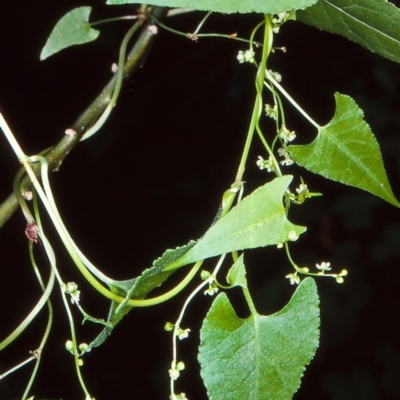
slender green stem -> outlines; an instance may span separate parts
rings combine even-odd
[[[82,389],[85,394],[85,399],[92,399],[87,389],[82,376],[80,365],[81,359],[80,361],[78,350],[74,322],[67,298],[64,289],[61,292],[64,305],[67,315],[70,326],[71,340],[73,344],[74,352],[73,354],[75,363],[75,367],[78,378]]]
[[[152,16],[151,15],[152,20],[160,27],[166,30],[167,31],[177,35],[180,36],[194,40],[201,38],[214,37],[228,39],[247,43],[251,42],[247,39],[242,38],[238,37],[234,37],[231,35],[226,34],[210,33],[205,33],[199,34],[197,28],[195,32],[196,33],[189,33],[181,31],[176,30],[166,25],[159,21],[156,17]]]
[[[22,400],[25,400],[28,396],[33,383],[40,365],[41,357],[42,352],[49,336],[51,330],[53,319],[53,308],[50,299],[48,299],[47,302],[49,312],[48,317],[47,325],[40,344],[38,348],[34,353],[36,361],[29,381],[22,397]],[[34,243],[30,242],[29,246],[31,262],[33,266],[36,276],[43,291],[45,291],[45,286],[35,260],[33,250],[33,244]],[[36,215],[36,219],[39,220],[37,212]],[[37,206],[35,211],[38,211]],[[52,271],[53,275],[54,273],[53,269]]]
[[[177,320],[174,326],[173,337],[173,359],[172,364],[175,368],[177,361],[177,338],[179,335],[180,325],[186,310],[190,302],[206,285],[211,283],[214,281],[215,277],[220,269],[225,258],[226,254],[222,254],[219,259],[216,266],[213,271],[213,272],[209,278],[205,280],[189,295],[184,304]],[[171,378],[170,383],[171,396],[174,395],[174,384],[175,380]]]
[[[300,106],[286,91],[273,77],[267,70],[267,77],[268,79],[289,101],[307,120],[319,130],[321,129],[321,126],[316,123]]]
[[[118,69],[116,75],[116,81],[114,90],[111,98],[109,103],[103,113],[100,117],[91,128],[87,130],[80,140],[81,141],[86,140],[94,134],[104,125],[116,103],[118,97],[122,86],[124,66],[127,46],[130,40],[133,35],[141,25],[138,20],[129,30],[125,36],[120,47],[119,57],[118,64]]]
[[[9,375],[22,367],[35,359],[35,357],[34,356],[30,356],[29,358],[11,368],[5,372],[1,374],[0,375],[0,381]]]
[[[212,11],[211,11],[207,13],[198,25],[196,29],[193,33],[192,35],[196,36],[198,32],[199,32],[205,22],[209,17],[212,13]]]
[[[250,292],[247,288],[243,288],[242,286],[242,290],[247,303],[249,308],[252,315],[256,315],[258,314],[251,296],[250,293]]]
[[[94,26],[99,25],[106,23],[114,22],[124,20],[131,20],[138,19],[138,16],[136,15],[126,15],[128,16],[115,17],[93,22],[90,23],[90,26]]]
[[[236,181],[243,181],[243,177],[251,143],[253,139],[254,132],[256,129],[261,139],[263,136],[259,128],[259,120],[262,114],[262,92],[264,84],[267,60],[272,47],[273,36],[272,27],[269,15],[265,15],[265,19],[262,24],[265,23],[264,34],[262,58],[257,73],[255,85],[256,85],[256,97],[251,118],[251,120],[244,148],[236,176]],[[260,23],[253,31],[251,36],[250,43],[253,43],[254,35],[256,31],[261,25]],[[264,140],[263,142],[273,159],[275,159],[272,152],[265,140]],[[277,165],[277,171],[279,171],[279,165]]]
[[[172,364],[176,366],[177,360],[177,338],[179,335],[180,325],[187,307],[190,302],[197,294],[204,287],[208,284],[208,280],[205,280],[189,295],[184,304],[177,320],[174,326],[173,337],[173,351],[172,360],[173,358]],[[175,380],[171,378],[170,381],[170,385],[171,395],[175,394],[174,393],[174,386]]]
[[[54,278],[54,273],[51,272],[46,287],[39,300],[35,306],[31,311],[11,334],[3,340],[0,344],[0,351],[2,350],[15,340],[30,324],[34,319],[46,303],[53,289],[55,279]]]

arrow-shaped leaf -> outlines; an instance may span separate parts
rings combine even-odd
[[[173,269],[201,260],[226,253],[252,248],[262,247],[288,241],[289,232],[293,231],[297,236],[304,232],[306,228],[292,224],[286,217],[286,212],[282,202],[284,193],[292,179],[292,176],[284,176],[275,179],[254,191],[253,193],[246,197],[225,216],[216,222],[197,243],[197,244],[181,257],[165,268],[168,270]]]
[[[400,10],[386,0],[320,0],[317,4],[303,11],[297,11],[297,19],[305,23],[329,32],[340,34],[372,51],[377,53],[384,57],[400,63]]]
[[[245,399],[260,400],[290,400],[298,388],[305,368],[313,357],[318,346],[319,336],[319,301],[315,281],[311,278],[306,278],[300,284],[289,303],[279,312],[270,316],[252,315],[246,319],[238,318],[226,295],[222,293],[215,299],[201,329],[201,341],[198,358],[201,365],[201,374],[211,400],[241,400]]]
[[[400,206],[391,189],[384,167],[379,146],[369,126],[363,119],[363,112],[351,97],[335,93],[336,109],[334,117],[327,125],[320,127],[317,138],[311,143],[307,145],[290,145],[288,149],[294,161],[312,172],[319,174],[329,179],[362,189],[382,198],[395,206]]]
[[[99,36],[99,30],[92,29],[88,21],[92,7],[78,7],[69,12],[60,19],[54,28],[41,52],[40,59],[43,60],[56,53],[68,47],[79,44],[82,44],[93,41]]]

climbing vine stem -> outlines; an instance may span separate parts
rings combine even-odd
[[[243,181],[243,176],[250,148],[253,138],[255,129],[256,130],[266,149],[274,163],[275,169],[278,176],[281,176],[280,168],[270,147],[263,137],[262,133],[259,126],[259,121],[262,114],[263,104],[262,93],[264,85],[266,71],[267,61],[272,48],[273,38],[273,33],[270,15],[265,15],[263,22],[256,26],[251,35],[250,42],[250,55],[253,51],[254,36],[258,29],[263,25],[265,25],[264,30],[264,34],[261,63],[258,68],[255,84],[256,88],[256,97],[244,148],[237,172],[235,181],[238,182]]]

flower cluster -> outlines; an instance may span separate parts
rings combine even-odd
[[[78,285],[74,282],[70,282],[63,286],[66,293],[68,293],[71,297],[71,303],[74,304],[79,304],[80,298],[80,293],[81,293],[78,289]]]
[[[277,105],[271,106],[270,104],[266,104],[265,106],[265,110],[266,116],[271,118],[275,120],[277,119],[278,114]]]
[[[279,132],[279,137],[283,142],[286,146],[286,144],[293,141],[296,137],[296,135],[294,131],[289,131],[284,125]]]
[[[288,151],[286,148],[279,148],[278,151],[279,156],[284,157],[284,160],[280,161],[279,163],[284,166],[289,166],[295,163],[294,162],[293,160],[292,160]]]
[[[280,82],[282,81],[282,75],[278,72],[270,70],[268,70],[269,73],[275,81]]]
[[[338,274],[327,274],[326,271],[331,271],[331,266],[330,262],[323,262],[325,261],[316,264],[316,267],[319,271],[316,273],[311,273],[307,267],[296,267],[296,272],[285,275],[290,281],[290,285],[300,284],[300,277],[298,276],[298,272],[314,276],[326,276],[335,278],[337,283],[344,283],[344,277],[347,276],[348,272],[345,268]]]
[[[262,170],[265,169],[269,172],[270,172],[274,171],[273,162],[272,158],[270,157],[266,160],[264,159],[260,156],[258,156],[258,159],[256,163],[258,167]]]
[[[237,57],[237,58],[240,64],[241,63],[248,62],[253,63],[254,61],[255,52],[251,49],[244,51],[239,51]]]
[[[280,29],[280,26],[290,19],[295,19],[295,11],[290,11],[286,12],[283,12],[275,14],[271,21],[272,23],[273,29],[272,29],[274,33],[278,33]]]
[[[185,366],[183,362],[181,361],[177,363],[174,361],[172,361],[171,367],[168,372],[169,372],[170,377],[172,380],[176,380],[180,375],[180,371],[184,370],[185,368]]]

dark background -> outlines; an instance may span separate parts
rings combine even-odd
[[[135,277],[167,248],[174,248],[202,235],[212,222],[223,193],[234,180],[254,101],[254,67],[237,63],[235,55],[247,45],[222,39],[202,39],[197,43],[162,31],[143,69],[127,82],[117,106],[105,127],[94,137],[78,146],[51,178],[59,208],[73,237],[92,261],[115,279]],[[294,399],[371,400],[400,398],[400,312],[399,299],[400,221],[398,209],[367,193],[313,176],[300,170],[310,189],[325,195],[307,202],[300,208],[292,207],[290,221],[308,226],[308,231],[292,248],[297,263],[310,266],[328,259],[336,272],[346,267],[350,273],[342,286],[329,279],[317,279],[321,303],[321,344]],[[24,1],[0,6],[0,108],[27,154],[34,154],[55,143],[109,80],[128,21],[100,26],[101,36],[96,42],[64,51],[40,63],[39,54],[55,23],[70,9],[89,3],[78,1]],[[351,95],[363,110],[381,146],[384,161],[395,195],[400,199],[400,115],[400,66],[343,39],[291,21],[283,27],[274,44],[289,48],[285,55],[279,52],[271,57],[270,66],[283,75],[283,84],[320,125],[328,122],[334,113],[333,92]],[[168,399],[169,382],[167,373],[171,357],[171,335],[163,331],[164,322],[175,320],[186,297],[184,293],[176,299],[155,308],[134,310],[118,325],[104,345],[85,356],[84,376],[90,392],[97,400],[131,398]],[[2,303],[0,333],[2,340],[29,311],[40,292],[30,267],[23,215],[18,211],[1,231],[1,287]],[[36,399],[75,399],[84,398],[74,374],[72,357],[63,349],[70,334],[57,290],[52,297],[56,313],[52,335],[43,355],[42,365],[32,392]],[[280,310],[294,291],[284,276],[291,271],[288,261],[272,247],[245,253],[249,282],[259,313],[269,314]],[[190,339],[180,343],[178,350],[187,367],[176,387],[192,400],[207,398],[199,374],[196,358],[199,328],[212,299],[199,296],[190,306],[183,325],[192,328]],[[38,343],[46,322],[45,311],[19,339],[0,354],[0,373],[23,360]],[[60,246],[57,253],[59,267],[65,281],[79,281],[84,309],[99,317],[107,316],[108,304],[88,287]],[[247,39],[260,16],[212,16],[203,31],[229,33],[236,32]],[[10,193],[18,163],[6,140],[0,135],[0,201]],[[14,400],[21,396],[31,365],[0,381],[0,400]],[[254,164],[262,147],[255,141],[246,175],[246,194],[270,178]],[[299,142],[309,142],[315,135],[315,130],[288,107],[288,127],[296,131]],[[110,7],[102,1],[90,1],[94,9],[90,21],[134,12],[136,6]],[[193,31],[201,17],[195,15],[172,18],[168,23],[185,32]],[[75,313],[80,341],[90,342],[100,330],[97,326],[79,326],[80,316]],[[247,315],[240,296],[231,296],[241,317]],[[295,166],[287,173],[300,171]]]

